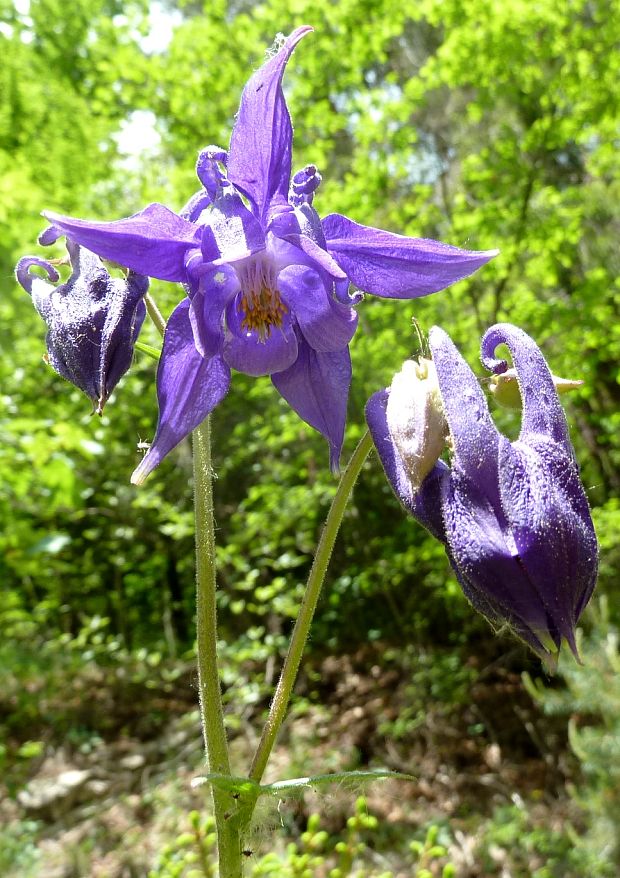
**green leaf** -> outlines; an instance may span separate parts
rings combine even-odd
[[[376,780],[393,779],[412,781],[416,779],[411,775],[387,770],[378,769],[374,770],[361,770],[323,774],[277,781],[270,784],[260,785],[248,778],[211,774],[193,778],[191,784],[193,788],[208,783],[221,790],[228,791],[243,801],[255,799],[262,795],[281,798],[289,795],[293,796],[308,788],[322,787],[333,783],[353,785],[357,785],[361,782],[368,782]]]
[[[284,780],[265,785],[261,785],[260,790],[261,794],[280,797],[288,795],[294,795],[305,788],[310,787],[321,787],[334,783],[356,785],[361,782],[368,782],[376,780],[393,779],[412,781],[416,779],[411,775],[387,770],[376,769],[378,770],[361,770],[323,774]]]

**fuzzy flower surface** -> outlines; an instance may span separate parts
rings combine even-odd
[[[441,398],[441,413],[449,427],[450,466],[438,458],[418,488],[408,475],[408,466],[394,438],[388,409],[390,390],[381,391],[370,398],[367,407],[367,421],[390,484],[406,509],[442,543],[467,599],[496,626],[506,624],[552,667],[564,639],[576,655],[575,626],[593,591],[597,577],[598,547],[585,492],[581,483],[565,417],[552,376],[539,348],[523,330],[509,324],[496,324],[482,338],[482,362],[495,376],[507,372],[507,361],[495,359],[496,346],[506,343],[511,353],[523,405],[521,432],[513,443],[496,429],[478,380],[447,335],[438,326],[431,329],[429,340]]]
[[[184,284],[188,296],[173,311],[168,324],[158,373],[159,420],[154,442],[131,479],[139,484],[182,439],[189,434],[226,395],[233,370],[255,376],[270,375],[274,386],[302,419],[322,433],[329,443],[332,468],[337,468],[343,442],[351,369],[348,345],[356,329],[359,292],[350,293],[350,284],[360,291],[387,298],[410,299],[436,292],[476,271],[498,251],[472,252],[435,241],[406,237],[359,224],[338,213],[320,219],[312,203],[322,175],[310,164],[291,177],[292,126],[282,87],[283,71],[297,43],[313,29],[306,26],[296,29],[251,77],[244,88],[228,151],[212,145],[199,154],[196,171],[202,187],[178,215],[157,202],[128,218],[106,223],[76,219],[49,212],[44,214],[52,225],[42,234],[42,244],[67,235],[95,252],[141,274]]]
[[[16,279],[31,296],[35,307],[48,326],[46,359],[56,372],[79,388],[90,398],[97,413],[101,414],[105,404],[115,386],[131,365],[135,343],[146,314],[144,299],[149,283],[147,278],[130,271],[126,279],[111,277],[98,256],[68,239],[67,246],[72,272],[66,284],[54,285],[60,279],[57,269],[49,262],[34,256],[23,257],[16,266]],[[48,279],[32,273],[34,267],[44,270]]]

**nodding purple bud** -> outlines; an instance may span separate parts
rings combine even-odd
[[[312,204],[314,193],[322,181],[322,177],[315,165],[308,165],[296,173],[291,180],[288,199],[290,204],[295,207],[301,206],[303,204]]]
[[[516,386],[523,408],[520,436],[512,442],[498,431],[491,418],[479,381],[444,331],[434,326],[428,338],[436,375],[421,382],[418,375],[403,373],[395,379],[410,389],[403,399],[399,385],[373,395],[367,406],[368,423],[387,476],[401,502],[431,533],[442,541],[459,582],[472,605],[497,626],[507,624],[552,668],[563,640],[576,653],[575,627],[595,587],[598,561],[597,539],[553,378],[538,346],[523,330],[508,324],[497,324],[488,330],[481,342],[482,363],[504,382]],[[449,429],[450,466],[438,458],[439,441],[428,457],[429,471],[418,466],[419,452],[414,440],[423,435],[425,419],[433,424],[441,412]],[[514,366],[509,371],[506,361],[496,359],[495,352],[500,343],[509,347]],[[425,415],[427,401],[431,403],[431,416]],[[442,429],[432,427],[439,439]]]
[[[135,342],[145,317],[144,297],[148,289],[148,279],[130,271],[126,278],[112,278],[97,255],[69,240],[67,246],[72,272],[68,282],[55,286],[60,276],[51,263],[34,256],[21,258],[15,269],[17,281],[31,295],[34,306],[47,325],[47,359],[56,372],[82,390],[92,401],[96,412],[100,414],[112,390],[130,366]],[[44,269],[48,279],[30,272],[33,267]]]

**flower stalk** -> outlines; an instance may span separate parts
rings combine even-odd
[[[195,523],[197,604],[196,621],[200,711],[209,773],[231,776],[224,720],[217,657],[216,579],[211,456],[209,419],[207,417],[193,432],[194,499]],[[238,821],[230,817],[235,804],[230,792],[213,787],[214,809],[218,842],[219,870],[220,878],[242,878],[241,846]]]
[[[261,781],[269,758],[286,713],[327,569],[346,506],[360,471],[373,445],[370,435],[366,430],[357,446],[341,478],[322,532],[292,635],[289,647],[263,732],[250,769],[250,778],[257,783]]]
[[[166,328],[166,321],[160,311],[153,297],[150,292],[147,292],[144,298],[147,312],[151,320],[160,334],[163,336]]]

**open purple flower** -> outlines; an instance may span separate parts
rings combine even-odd
[[[522,330],[509,324],[497,324],[487,331],[481,343],[483,365],[497,375],[507,371],[507,362],[494,359],[495,348],[504,342],[510,349],[523,403],[520,437],[512,443],[495,428],[478,380],[444,331],[434,326],[429,337],[442,413],[426,420],[432,431],[445,436],[442,418],[449,431],[452,459],[450,467],[436,456],[419,488],[408,471],[420,463],[403,452],[407,424],[421,424],[420,418],[391,415],[390,390],[379,391],[367,404],[367,420],[388,479],[406,509],[442,543],[468,600],[494,624],[507,624],[542,657],[552,664],[564,638],[576,655],[575,626],[592,593],[596,581],[598,552],[596,537],[563,412],[550,371],[538,347]],[[419,407],[420,393],[412,386],[412,407]],[[432,387],[424,396],[430,399]]]
[[[313,28],[301,26],[282,42],[280,49],[251,77],[244,89],[228,152],[209,146],[198,157],[197,174],[203,187],[177,215],[161,204],[153,204],[131,217],[106,224],[44,213],[52,224],[41,237],[46,244],[64,233],[102,256],[148,276],[184,283],[188,295],[173,312],[166,331],[158,375],[159,423],[152,447],[132,477],[137,484],[225,397],[232,369],[255,376],[271,375],[273,384],[302,419],[321,432],[329,442],[332,467],[337,467],[343,441],[351,368],[348,346],[358,323],[353,307],[362,296],[348,293],[350,282],[362,291],[384,297],[409,299],[433,293],[471,274],[498,251],[472,252],[429,240],[409,238],[361,225],[335,213],[321,221],[311,202],[322,177],[311,164],[291,178],[292,126],[282,88],[282,77],[294,47]]]
[[[144,299],[149,284],[148,279],[130,272],[126,279],[112,278],[97,255],[67,239],[67,247],[73,272],[66,283],[55,287],[60,275],[51,263],[34,256],[23,257],[16,266],[16,279],[32,297],[35,308],[48,325],[47,342],[47,360],[56,372],[82,390],[92,401],[96,412],[100,415],[111,392],[131,364],[135,342],[146,314]],[[49,280],[29,272],[34,266],[43,269]]]

